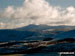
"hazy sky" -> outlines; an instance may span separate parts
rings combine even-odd
[[[54,25],[52,26],[58,25],[56,26],[61,25],[68,25],[75,26],[75,0],[0,0],[0,29],[7,28],[14,28],[19,27],[26,26],[30,24],[41,25],[39,24],[51,25],[49,26]]]
[[[24,1],[25,0],[0,0],[0,8],[5,8],[11,5],[17,6],[21,6]]]
[[[47,0],[51,5],[56,6],[66,7],[71,6],[75,6],[75,0]],[[10,5],[19,6],[21,6],[24,1],[25,0],[0,0],[0,8],[5,8]]]
[[[50,2],[50,4],[54,5],[55,7],[57,5],[63,7],[74,6],[75,6],[75,0],[46,0]]]

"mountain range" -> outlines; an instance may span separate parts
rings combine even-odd
[[[7,53],[11,54],[11,53],[13,54],[16,53],[14,54],[18,53],[16,54],[21,53],[27,54],[32,53],[39,53],[37,52],[41,53],[54,52],[69,51],[75,51],[75,28],[74,30],[75,27],[73,26],[49,26],[45,25],[47,26],[43,25],[28,25],[30,26],[20,27],[22,28],[10,29],[0,29],[0,54],[5,54],[3,53],[7,54]]]
[[[52,26],[38,25],[28,25],[30,26],[20,27],[22,28],[10,29],[0,29],[0,42],[7,41],[15,41],[28,40],[43,40],[45,38],[50,38],[57,39],[70,38],[74,38],[75,37],[75,33],[74,26]],[[52,29],[54,30],[49,30]]]

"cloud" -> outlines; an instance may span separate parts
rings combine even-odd
[[[3,28],[1,29],[6,28],[15,28],[29,25],[30,24],[40,25],[41,24],[52,26],[67,25],[75,26],[75,22],[74,24],[75,20],[75,8],[73,6],[67,7],[69,8],[64,9],[60,7],[56,6],[55,7],[50,5],[47,1],[43,0],[25,0],[22,6],[20,7],[13,8],[15,7],[13,6],[9,6],[6,8],[5,9],[1,14],[0,12],[0,19],[3,19],[1,20],[6,19],[7,22],[8,20],[8,23],[4,22],[1,22],[0,25],[1,27],[0,28]]]

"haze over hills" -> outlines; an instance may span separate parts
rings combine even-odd
[[[75,29],[75,26],[63,26],[65,25],[58,26],[54,26],[42,25],[36,25],[30,24],[30,25],[19,28],[16,28],[16,30],[23,30],[21,31],[28,30],[36,30],[34,31],[39,30],[46,30],[51,29],[49,30],[53,29],[63,30],[67,29],[65,30]]]

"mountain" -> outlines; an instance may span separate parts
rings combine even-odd
[[[11,41],[19,41],[23,40],[27,37],[31,36],[36,32],[24,31],[20,31],[14,30],[10,30],[4,29],[6,30],[0,30],[0,42],[3,42],[8,41],[6,42]]]
[[[75,30],[72,30],[68,31],[61,33],[58,34],[53,37],[54,39],[59,40],[67,38],[75,38]]]
[[[37,32],[38,31],[25,31],[15,30],[11,29],[13,30],[6,29],[2,29],[4,30],[0,30],[0,42],[4,42],[15,41],[20,41],[27,40],[25,41],[30,40],[43,40],[45,38],[50,38],[56,34],[53,34],[47,31],[43,31],[45,32],[41,31]]]
[[[70,37],[70,38],[73,37],[74,38],[75,37],[74,33],[75,33],[75,30],[68,30],[69,27],[72,28],[72,27],[69,26],[48,26],[46,25],[46,26],[45,25],[29,25],[29,26],[21,27],[21,28],[17,28],[17,29],[0,29],[0,42],[3,42],[3,41],[21,41],[21,40],[44,40],[45,39],[48,40],[48,37],[49,39],[62,39],[62,38],[67,38]],[[65,29],[65,27],[67,28],[68,31],[62,29]],[[50,31],[50,29],[54,29],[54,30]],[[60,30],[57,30],[57,29],[60,29]],[[62,28],[61,30],[60,28]],[[58,28],[56,29],[56,28]],[[67,27],[68,27],[68,28]],[[73,28],[74,28],[74,27]],[[55,29],[54,29],[55,28]],[[49,29],[49,30],[48,30]],[[56,29],[56,30],[55,29]],[[46,39],[47,38],[47,39]]]
[[[15,29],[18,30],[23,30],[21,31],[28,30],[32,30],[30,31],[35,30],[35,31],[42,30],[46,30],[51,29],[49,30],[54,29],[64,29],[68,30],[71,29],[75,29],[75,26],[54,26],[42,25],[34,25],[33,24],[19,28]]]
[[[7,53],[11,54],[9,53],[20,53],[18,54],[22,53],[27,54],[32,53],[30,54],[35,53],[41,53],[56,52],[66,52],[66,51],[70,52],[75,51],[75,30],[71,28],[71,30],[65,29],[65,27],[63,31],[63,29],[58,29],[63,27],[65,26],[59,27],[60,26],[56,27],[56,26],[54,27],[58,28],[51,31],[49,30],[53,27],[49,28],[51,27],[45,28],[44,29],[41,25],[41,29],[40,26],[34,26],[34,28],[32,24],[31,26],[28,26],[16,29],[10,29],[12,30],[8,29],[1,29],[0,32],[0,54],[4,53],[8,54]]]

